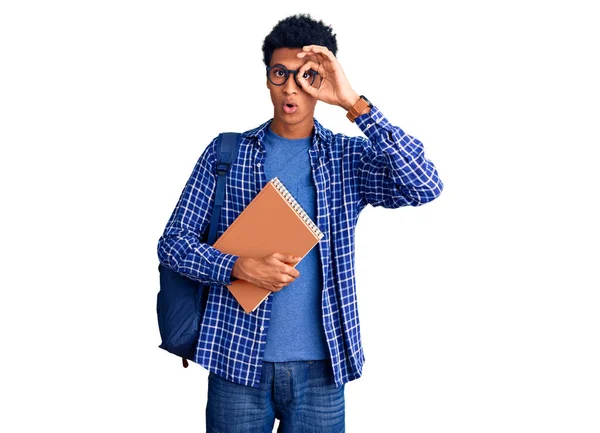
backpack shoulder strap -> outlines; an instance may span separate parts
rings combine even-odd
[[[224,202],[226,178],[227,174],[232,163],[236,159],[240,143],[241,133],[220,133],[216,144],[217,162],[217,183],[215,193],[215,201],[212,211],[208,238],[207,241],[209,245],[213,245],[216,240],[216,235],[222,207]]]

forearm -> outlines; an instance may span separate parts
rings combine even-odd
[[[237,256],[223,253],[211,246],[200,241],[197,236],[188,233],[184,230],[179,230],[167,227],[164,234],[160,239],[158,245],[158,254],[160,262],[179,273],[195,280],[210,283],[230,284],[233,269]]]
[[[385,173],[390,178],[396,189],[397,205],[407,204],[415,206],[429,202],[439,196],[443,188],[443,184],[439,178],[436,167],[425,156],[423,144],[418,140],[407,134],[400,128],[391,124],[374,106],[370,113],[361,116],[356,119],[356,123],[363,131],[371,143],[371,147],[367,151],[364,160],[362,175],[364,184],[371,189],[378,188],[377,181],[378,177]]]

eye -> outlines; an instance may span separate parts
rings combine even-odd
[[[286,74],[284,70],[277,68],[278,69],[274,69],[273,72],[274,76],[279,77],[284,77]]]
[[[310,70],[308,70],[303,73],[303,77],[304,79],[308,79],[312,77],[314,75],[314,71]]]

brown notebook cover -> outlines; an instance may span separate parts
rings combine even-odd
[[[322,233],[277,177],[269,181],[266,185],[248,205],[214,244],[215,248],[224,253],[245,257],[260,258],[276,252],[297,256],[303,258],[317,243],[323,237]],[[235,280],[228,288],[247,314],[253,312],[271,292],[248,282],[243,280]]]

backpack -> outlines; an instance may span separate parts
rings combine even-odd
[[[200,326],[208,297],[209,285],[188,278],[159,263],[160,289],[157,296],[157,313],[159,329],[162,341],[159,347],[182,358],[183,367],[188,368],[188,359],[193,361],[199,336]],[[236,158],[239,146],[240,138],[240,133],[221,133],[218,138],[216,144],[216,151],[218,158],[216,171],[218,176],[215,194],[215,199],[212,212],[207,243],[213,245],[216,240],[217,229],[224,200],[226,177],[231,164]]]

